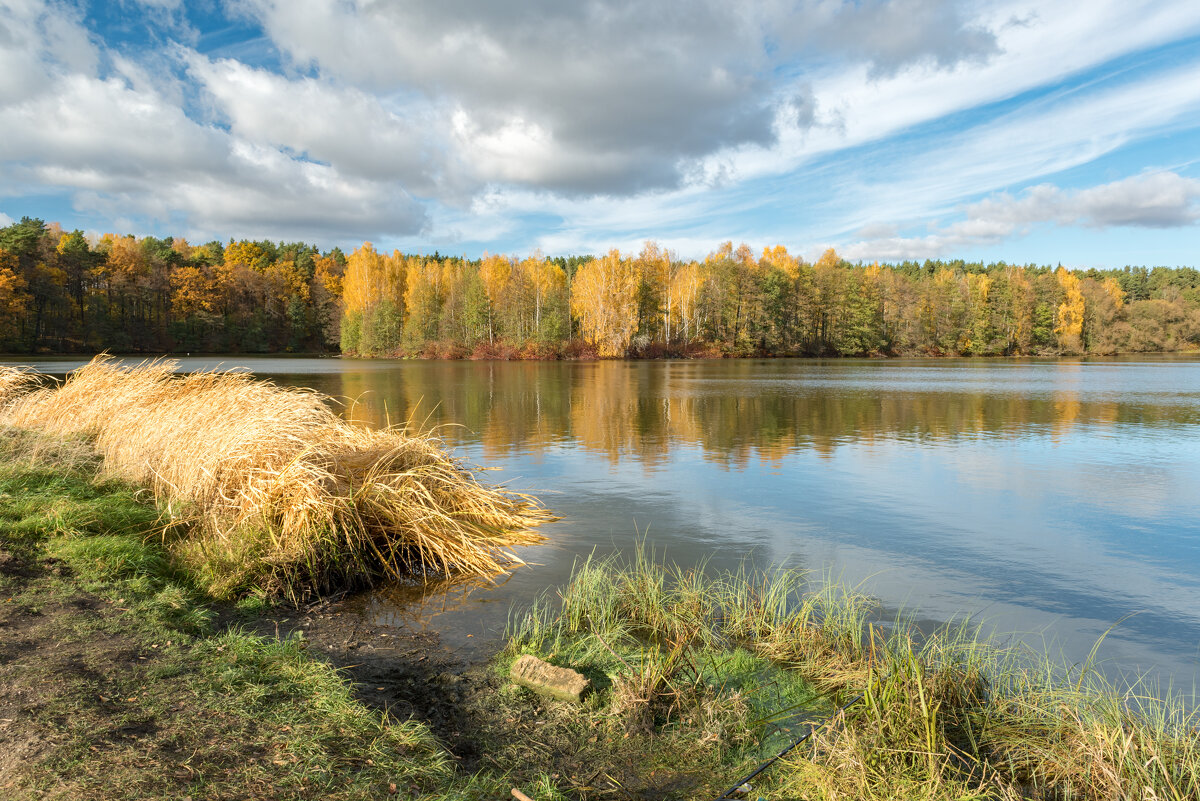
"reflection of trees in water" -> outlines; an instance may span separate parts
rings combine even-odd
[[[356,421],[376,425],[411,420],[424,427],[443,426],[441,433],[450,443],[480,440],[486,455],[500,457],[515,451],[542,451],[564,441],[604,455],[614,463],[627,457],[653,465],[664,462],[672,446],[697,446],[709,460],[737,467],[755,460],[777,465],[789,452],[810,449],[829,456],[844,444],[869,444],[884,440],[916,441],[1047,434],[1056,439],[1079,427],[1125,424],[1171,426],[1200,422],[1194,406],[1087,399],[1074,389],[1023,395],[1009,389],[968,391],[926,389],[910,384],[898,386],[855,384],[856,374],[836,370],[813,381],[798,373],[782,374],[760,364],[741,362],[714,372],[694,363],[609,362],[573,364],[470,362],[408,364],[393,370],[344,372],[341,394],[357,401],[347,413]]]

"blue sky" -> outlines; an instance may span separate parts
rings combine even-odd
[[[112,2],[0,0],[0,225],[29,214],[85,231],[185,236],[192,241],[249,237],[354,247],[366,239],[385,249],[466,254],[635,250],[652,238],[684,257],[700,257],[727,239],[761,248],[779,243],[809,258],[831,246],[850,259],[958,258],[1087,266],[1198,265],[1200,230],[1200,2],[947,0],[694,0],[530,0],[505,4],[487,0],[116,0]]]

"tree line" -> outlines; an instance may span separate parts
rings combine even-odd
[[[685,260],[650,241],[638,253],[564,257],[487,255],[478,259],[377,252],[369,242],[348,254],[300,243],[242,240],[191,245],[185,239],[107,235],[90,237],[27,217],[0,230],[0,352],[314,352],[339,350],[350,355],[500,358],[828,355],[1043,355],[1170,351],[1200,348],[1200,272],[1190,267],[1069,270],[1045,265],[940,261],[860,264],[846,261],[831,249],[811,263],[778,246],[756,251],[727,242],[701,260]]]
[[[339,250],[324,254],[308,244],[243,241],[192,246],[184,239],[106,235],[88,238],[80,230],[66,232],[57,224],[27,217],[0,230],[0,351],[20,353],[41,352],[253,352],[322,351],[336,348],[339,333],[341,281],[345,260]]]
[[[681,260],[651,241],[639,253],[550,259],[536,253],[524,259],[490,254],[477,261],[377,253],[369,244],[349,255],[344,279],[342,351],[364,355],[402,354],[446,357],[595,355],[600,357],[830,355],[1045,355],[1186,350],[1200,346],[1200,272],[1188,267],[1068,270],[1061,267],[934,261],[866,265],[851,263],[829,250],[811,264],[777,245],[756,255],[749,246],[726,243],[702,260]]]

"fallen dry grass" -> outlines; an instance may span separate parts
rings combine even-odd
[[[37,377],[16,368],[0,368],[0,424],[92,439],[108,474],[151,488],[157,501],[174,519],[189,522],[187,537],[173,544],[173,550],[196,570],[218,595],[230,595],[252,586],[292,596],[427,569],[491,575],[518,558],[508,549],[540,540],[533,528],[552,517],[535,499],[484,485],[433,437],[404,430],[363,429],[343,421],[318,393],[280,387],[237,371],[177,375],[170,360],[125,367],[102,355],[57,385],[38,386]]]

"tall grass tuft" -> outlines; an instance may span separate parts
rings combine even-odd
[[[0,410],[2,410],[41,382],[41,377],[30,369],[22,366],[0,365]]]
[[[664,719],[704,721],[697,711],[710,701],[740,709],[743,725],[721,724],[721,741],[736,747],[748,722],[750,696],[711,690],[725,683],[707,677],[737,675],[737,665],[749,657],[798,678],[840,702],[862,693],[861,701],[840,712],[755,785],[766,797],[824,799],[1042,799],[1090,801],[1200,798],[1200,715],[1194,702],[1147,687],[1118,688],[1088,666],[1069,670],[1037,655],[984,638],[970,621],[956,621],[925,635],[904,617],[882,628],[872,623],[873,603],[866,595],[827,579],[813,588],[803,572],[740,570],[710,575],[657,564],[643,546],[630,558],[587,559],[577,564],[556,605],[544,597],[510,626],[509,653],[532,651],[578,665],[605,664],[613,677],[608,710],[628,728],[661,726]]]
[[[311,391],[283,388],[237,371],[175,375],[176,364],[167,360],[125,367],[101,355],[56,386],[36,387],[28,373],[10,369],[0,371],[0,423],[62,435],[82,435],[93,439],[107,473],[151,488],[160,505],[176,519],[191,523],[187,539],[173,543],[173,550],[202,576],[215,594],[229,596],[253,586],[292,597],[425,569],[491,575],[518,558],[508,549],[540,540],[533,528],[552,517],[534,499],[483,485],[470,470],[447,454],[438,438],[397,429],[375,430],[353,426],[337,416],[324,396]]]

